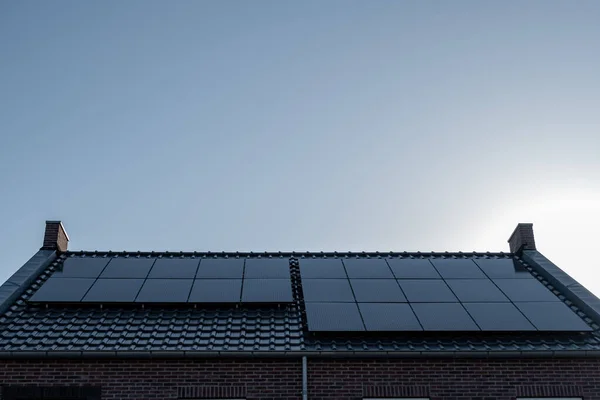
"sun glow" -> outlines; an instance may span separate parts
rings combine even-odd
[[[495,232],[501,231],[500,227],[506,227],[505,232],[506,240],[517,222],[533,222],[537,248],[544,255],[594,293],[600,296],[600,257],[597,253],[600,243],[600,190],[589,188],[573,188],[571,189],[539,191],[526,196],[527,200],[526,204],[520,201],[512,203],[489,227]]]

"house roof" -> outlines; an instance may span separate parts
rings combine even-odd
[[[67,252],[59,254],[49,250],[41,250],[0,288],[0,357],[72,357],[133,356],[170,357],[224,355],[238,356],[255,355],[290,355],[305,354],[371,356],[384,354],[397,356],[480,355],[496,355],[504,357],[515,355],[600,355],[600,316],[596,298],[588,292],[585,297],[576,282],[558,274],[553,265],[535,250],[527,250],[518,255],[507,253],[211,253]],[[32,303],[30,298],[63,264],[66,259],[82,257],[170,257],[174,255],[183,258],[240,257],[274,257],[295,260],[310,258],[417,258],[431,260],[454,258],[478,260],[493,259],[513,259],[583,320],[591,328],[591,332],[380,332],[311,332],[308,326],[298,272],[292,272],[294,301],[288,304],[268,305],[239,304],[211,306],[200,304],[90,304],[70,304]]]

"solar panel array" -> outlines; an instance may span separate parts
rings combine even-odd
[[[517,261],[506,258],[300,258],[299,267],[309,331],[371,331],[376,332],[399,331],[571,331],[579,332],[593,330],[583,320]],[[33,295],[29,301],[41,303],[240,303],[269,304],[293,302],[289,259],[284,258],[70,257]]]
[[[419,258],[330,258],[324,259],[308,258],[299,260],[308,329],[315,332],[352,331],[574,331],[588,331],[593,330],[543,284],[536,279],[518,261],[507,258]]]
[[[268,303],[287,303],[293,301],[289,263],[289,259],[255,258],[176,258],[124,257],[72,257],[65,260],[61,269],[57,271],[35,292],[29,301],[36,302],[84,303]]]

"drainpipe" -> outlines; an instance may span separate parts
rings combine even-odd
[[[302,399],[304,400],[308,400],[308,392],[307,371],[307,357],[303,355],[302,360]]]

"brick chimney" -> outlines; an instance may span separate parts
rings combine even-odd
[[[536,250],[535,239],[534,241],[533,224],[531,223],[519,223],[510,237],[508,241],[510,248],[510,253],[517,253],[523,250]]]
[[[67,251],[69,238],[61,222],[62,221],[46,221],[46,225],[44,239],[42,249],[51,250],[56,250],[59,252],[63,252]]]

